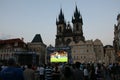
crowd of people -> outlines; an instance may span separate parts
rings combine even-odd
[[[0,68],[0,80],[120,80],[120,65],[117,63],[110,64],[106,66],[104,64],[96,63],[98,64],[92,63],[83,63],[77,62],[73,64],[61,63],[49,63],[45,65],[45,64],[40,65],[36,66],[31,65],[33,64],[24,65],[26,66],[21,66],[16,64],[14,59],[9,59],[8,61],[8,65],[6,66],[1,65]]]

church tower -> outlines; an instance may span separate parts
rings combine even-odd
[[[60,13],[58,17],[58,19],[56,19],[57,31],[56,40],[55,45],[60,47],[61,46],[65,45],[64,44],[64,36],[63,36],[65,33],[66,23],[64,17],[64,13],[63,15],[62,9],[60,9]]]
[[[72,28],[69,21],[67,24],[64,18],[64,15],[62,11],[62,9],[60,9],[60,15],[59,13],[57,20],[56,18],[57,31],[55,43],[56,48],[57,47],[61,47],[70,46],[68,45],[72,42],[78,43],[79,41],[83,41],[84,43],[85,39],[83,35],[82,25],[83,25],[82,17],[80,13],[77,8],[77,6],[76,6],[74,14],[72,18],[73,27]]]
[[[74,16],[72,17],[73,29],[73,41],[74,39],[75,43],[78,43],[80,41],[85,41],[85,39],[83,35],[83,31],[82,28],[83,22],[82,17],[80,13],[80,10],[79,12],[76,5],[75,13],[74,11]]]

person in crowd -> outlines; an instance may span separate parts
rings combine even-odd
[[[110,62],[107,68],[108,72],[108,74],[110,77],[111,79],[112,77],[112,68],[113,64],[111,63]]]
[[[116,80],[120,80],[120,67],[119,63],[116,63],[116,77],[115,75]]]
[[[90,80],[96,80],[95,69],[94,65],[93,63],[90,67]]]
[[[118,76],[119,74],[119,67],[117,63],[113,63],[113,66],[111,68],[111,76],[112,80],[119,80]]]
[[[27,65],[27,68],[25,69],[23,75],[24,73],[24,80],[35,80],[35,72],[32,68],[32,65],[31,64]]]
[[[87,65],[85,65],[83,70],[84,74],[84,80],[89,80],[89,74],[88,70]]]
[[[53,69],[50,63],[48,63],[45,68],[45,80],[52,80],[52,77]]]
[[[103,70],[102,69],[101,64],[97,64],[96,75],[96,79],[99,80],[103,80],[104,78]]]
[[[84,78],[84,74],[82,70],[80,70],[80,64],[81,63],[77,62],[75,64],[76,69],[75,67],[74,72],[74,80],[83,80]]]
[[[115,80],[116,70],[115,63],[113,63],[113,66],[111,68],[111,76],[112,80]]]
[[[11,57],[8,61],[8,67],[4,69],[2,69],[2,71],[0,73],[0,79],[3,80],[24,80],[23,74],[23,70],[21,69],[16,67],[16,63],[14,59],[12,58]]]
[[[57,63],[54,67],[53,74],[52,73],[53,80],[60,80],[60,70],[58,65]]]
[[[62,76],[61,76],[60,80],[74,80],[74,77],[73,72],[70,67],[69,65],[66,65],[63,70]]]
[[[103,76],[103,80],[107,79],[108,74],[107,73],[107,68],[106,68],[104,63],[102,63],[101,66]]]
[[[40,80],[44,80],[45,74],[45,69],[43,65],[40,65],[39,69],[38,72],[39,70]]]

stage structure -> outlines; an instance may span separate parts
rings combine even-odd
[[[37,65],[39,62],[39,56],[35,53],[37,52],[28,52],[20,51],[22,52],[18,51],[20,52],[15,52],[14,56],[16,60],[16,62],[20,64],[21,65],[25,65],[30,64]]]

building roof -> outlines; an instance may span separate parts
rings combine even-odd
[[[113,46],[111,45],[108,45],[104,46],[104,48],[113,48]]]
[[[31,43],[39,43],[37,42],[43,43],[42,39],[40,34],[36,34]]]
[[[24,46],[26,43],[21,39],[20,38],[15,38],[15,39],[6,39],[6,40],[0,40],[0,48],[5,47],[5,45],[8,45],[12,47],[26,47]],[[16,43],[17,43],[17,44]],[[16,45],[15,45],[16,44]]]
[[[16,39],[10,39],[4,40],[0,40],[0,44],[11,44],[16,42],[23,43],[24,43],[24,41],[18,38],[14,38]]]

